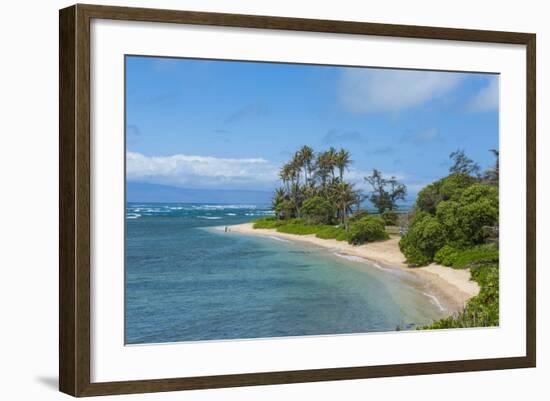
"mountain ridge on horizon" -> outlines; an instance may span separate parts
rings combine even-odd
[[[189,203],[239,203],[262,204],[267,204],[271,203],[272,192],[267,191],[251,190],[210,189],[181,188],[167,185],[128,181],[126,184],[126,202],[142,202]]]

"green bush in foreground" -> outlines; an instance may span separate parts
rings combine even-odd
[[[417,266],[430,263],[441,249],[445,246],[450,246],[442,251],[438,258],[438,263],[449,265],[454,265],[453,256],[450,248],[465,249],[483,244],[488,235],[486,228],[498,225],[498,187],[471,182],[461,175],[454,175],[426,187],[426,191],[419,195],[415,212],[409,224],[408,232],[401,238],[400,247],[410,265]],[[437,187],[437,196],[428,196],[435,187]],[[467,266],[467,260],[461,267]]]
[[[428,265],[431,261],[430,257],[423,253],[419,249],[412,247],[407,248],[406,254],[406,258],[409,266],[415,267]],[[403,250],[401,251],[405,254]]]
[[[385,225],[382,218],[373,216],[366,216],[351,225],[349,232],[348,241],[350,244],[357,245],[363,244],[369,242],[388,239],[389,237],[385,230]]]
[[[436,252],[445,245],[445,235],[444,228],[435,217],[426,213],[422,213],[415,217],[407,235],[403,236],[399,243],[400,248],[406,258],[410,266],[421,266],[431,262]]]
[[[449,245],[444,245],[434,256],[434,262],[441,264],[445,266],[452,266],[456,258],[460,251]]]

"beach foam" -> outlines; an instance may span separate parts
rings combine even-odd
[[[345,254],[337,252],[334,252],[334,255],[351,261],[363,263],[366,263],[378,269],[383,270],[390,270],[383,267],[377,263],[366,258],[365,258],[358,256]]]
[[[283,239],[278,237],[272,236],[268,236],[268,238],[278,241],[283,242],[290,243],[291,241]]]
[[[442,305],[437,297],[433,295],[429,294],[425,292],[422,292],[422,294],[429,298],[441,311],[445,311],[446,310]]]

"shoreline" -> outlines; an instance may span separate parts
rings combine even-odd
[[[371,262],[378,263],[390,268],[398,268],[414,274],[426,283],[433,295],[423,293],[428,296],[434,296],[443,302],[450,315],[462,311],[467,301],[479,293],[479,285],[475,282],[470,280],[470,269],[463,269],[459,270],[444,266],[433,264],[423,267],[410,268],[406,265],[405,259],[398,246],[399,239],[393,236],[388,240],[356,246],[343,241],[338,241],[334,239],[321,239],[313,235],[297,235],[278,232],[274,229],[253,229],[253,223],[244,223],[242,224],[228,226],[228,233],[237,233],[241,234],[276,238],[296,242],[307,243],[336,252],[343,255],[359,257]]]

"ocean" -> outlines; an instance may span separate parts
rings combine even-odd
[[[277,337],[362,333],[413,329],[448,315],[435,297],[430,294],[415,275],[399,269],[384,267],[360,258],[342,255],[330,250],[300,243],[289,242],[276,238],[249,236],[225,231],[226,226],[248,222],[273,213],[264,205],[232,205],[160,203],[128,203],[126,213],[125,278],[125,344],[136,344]]]

